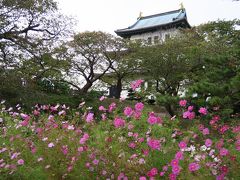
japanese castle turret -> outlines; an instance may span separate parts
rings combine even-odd
[[[119,29],[115,31],[115,33],[123,38],[127,38],[131,40],[140,40],[148,43],[149,44],[162,42],[166,39],[173,36],[177,35],[179,33],[179,29],[181,28],[185,29],[186,28],[191,28],[187,20],[186,10],[182,7],[181,9],[167,12],[148,16],[142,17],[141,13],[136,23],[129,27],[124,29]]]

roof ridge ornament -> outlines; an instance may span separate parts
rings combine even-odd
[[[137,19],[138,20],[142,18],[143,16],[143,12],[140,11],[139,16]]]
[[[184,8],[183,2],[181,2],[180,5],[180,9],[183,10]]]

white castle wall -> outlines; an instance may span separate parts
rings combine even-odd
[[[154,37],[157,36],[158,36],[158,41],[160,42],[164,42],[166,37],[169,35],[171,37],[176,36],[179,32],[179,30],[175,28],[171,28],[173,29],[162,30],[158,30],[153,32],[149,32],[136,35],[131,36],[130,40],[140,40],[145,41],[147,42],[149,37],[153,38],[152,39],[152,45],[154,42]]]

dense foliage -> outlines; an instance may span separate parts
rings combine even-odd
[[[134,179],[177,179],[210,179],[239,178],[240,158],[239,154],[240,148],[240,128],[239,123],[226,124],[219,115],[219,111],[210,114],[206,108],[202,107],[198,109],[200,116],[196,116],[192,106],[187,107],[187,100],[180,100],[179,105],[182,109],[183,115],[172,118],[162,118],[141,102],[126,106],[123,100],[103,105],[107,99],[101,96],[98,111],[85,106],[84,102],[80,103],[79,108],[74,110],[64,105],[51,106],[47,105],[36,105],[31,114],[26,114],[19,105],[13,108],[6,108],[4,101],[1,102],[0,123],[1,127],[0,142],[0,165],[1,179],[82,179]]]

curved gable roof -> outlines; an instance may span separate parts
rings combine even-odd
[[[153,30],[157,28],[164,27],[164,26],[177,24],[178,22],[182,22],[184,23],[186,27],[190,28],[190,26],[188,22],[187,23],[187,18],[185,9],[178,9],[180,10],[176,10],[168,12],[152,15],[139,18],[136,23],[129,27],[128,28],[116,30],[115,33],[120,36],[125,37],[130,36],[134,34],[145,32]]]

